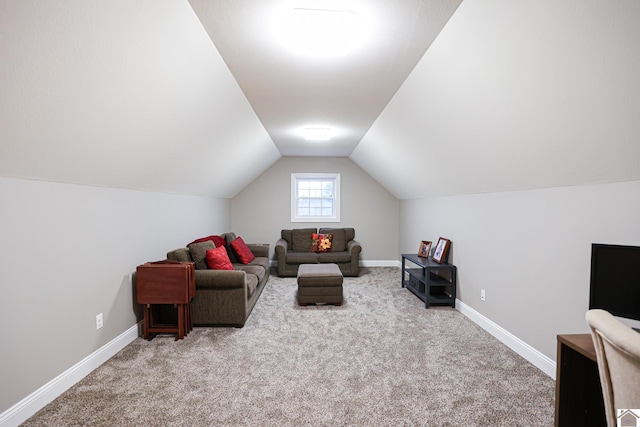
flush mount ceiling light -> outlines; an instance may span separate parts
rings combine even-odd
[[[330,140],[333,135],[333,132],[331,128],[321,127],[308,127],[304,128],[302,132],[305,140],[316,141],[325,141]]]
[[[356,12],[345,10],[336,10],[301,8],[297,8],[290,11],[283,24],[284,37],[291,50],[295,53],[316,56],[341,56],[347,54],[362,38],[362,26]]]

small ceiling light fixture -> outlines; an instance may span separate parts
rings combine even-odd
[[[316,141],[325,141],[330,140],[333,135],[333,132],[331,128],[321,127],[308,127],[303,129],[303,133],[305,140]]]
[[[343,56],[355,46],[360,40],[362,31],[355,12],[346,10],[311,9],[305,8],[297,8],[292,10],[288,21],[285,25],[285,29],[287,42],[294,53],[318,56]]]

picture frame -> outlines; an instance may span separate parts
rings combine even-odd
[[[451,240],[441,237],[440,237],[435,247],[434,253],[432,257],[434,261],[441,264],[447,262],[448,254],[451,244]]]
[[[431,252],[432,245],[431,241],[422,240],[420,246],[419,245],[418,256],[421,257],[428,258]]]

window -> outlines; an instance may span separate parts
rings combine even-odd
[[[291,173],[291,222],[340,222],[340,174],[314,173]]]

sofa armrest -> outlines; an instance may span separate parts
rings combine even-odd
[[[285,261],[288,248],[288,243],[286,239],[280,238],[276,243],[275,248],[275,252],[277,263],[277,271],[279,276],[285,276],[286,272],[286,263]]]
[[[268,257],[269,255],[269,244],[247,244],[247,246],[256,257]]]
[[[246,274],[244,271],[232,270],[195,270],[196,289],[236,289],[245,287],[246,278]]]
[[[282,255],[286,254],[286,253],[288,249],[288,242],[284,239],[281,238],[276,242],[275,249],[276,254],[282,254]]]
[[[350,240],[352,241],[347,242],[347,251],[351,254],[355,254],[360,253],[362,249],[361,245],[358,241],[354,240]]]

